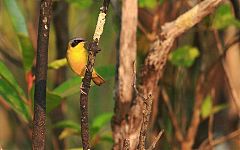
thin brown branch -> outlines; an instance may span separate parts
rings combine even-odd
[[[208,139],[204,140],[204,142],[200,145],[199,149],[202,150],[206,150],[210,149],[210,148],[225,142],[234,138],[236,138],[240,136],[240,129],[236,130],[226,135],[215,139],[210,143],[209,143]]]
[[[227,141],[237,137],[240,136],[240,129],[237,130],[225,136],[218,138],[213,141],[211,146],[215,146],[219,144],[223,143]]]
[[[155,139],[152,144],[147,150],[153,150],[155,147],[157,143],[160,139],[162,135],[164,132],[164,130],[161,130]]]
[[[215,29],[213,29],[213,32],[216,43],[219,53],[220,54],[224,53],[223,45],[222,45],[218,31]]]
[[[153,41],[156,39],[156,35],[153,33],[148,32],[141,23],[139,20],[137,25],[141,32],[145,35],[148,40],[152,42]]]
[[[182,143],[182,149],[186,150],[191,149],[191,148],[194,143],[197,132],[198,127],[200,122],[200,115],[201,105],[205,95],[205,93],[203,93],[203,89],[205,89],[203,85],[204,85],[205,77],[205,75],[201,73],[199,79],[197,83],[195,100],[193,108],[193,113],[189,128],[188,129],[185,141],[186,142]]]
[[[208,139],[209,143],[212,143],[213,141],[213,127],[214,115],[212,111],[211,112],[211,113],[209,117],[208,126]]]
[[[165,89],[162,89],[162,93],[163,101],[167,108],[168,114],[172,123],[173,127],[175,131],[175,135],[177,140],[181,143],[184,140],[182,132],[177,120],[176,114],[173,111],[172,107],[170,103],[169,98]]]
[[[52,6],[52,0],[42,0],[40,3],[40,13],[38,31],[37,52],[36,73],[36,79],[34,97],[34,117],[33,121],[32,148],[34,150],[44,150],[46,147],[45,138],[46,140],[46,86],[47,74],[48,52],[49,34],[50,26],[50,22]]]
[[[100,9],[98,20],[93,38],[93,40],[89,45],[88,49],[89,53],[88,56],[88,60],[86,68],[86,71],[84,76],[82,85],[80,91],[80,100],[81,120],[81,134],[82,140],[83,150],[87,150],[90,149],[89,139],[89,135],[88,116],[88,96],[90,88],[90,82],[92,77],[93,67],[95,63],[96,55],[99,50],[98,44],[103,31],[104,26],[105,22],[105,19],[109,4],[110,0],[105,0],[103,1],[103,5]]]

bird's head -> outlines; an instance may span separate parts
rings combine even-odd
[[[86,41],[85,39],[81,38],[75,38],[69,41],[69,45],[68,46],[73,48],[81,44],[82,44],[83,47]]]

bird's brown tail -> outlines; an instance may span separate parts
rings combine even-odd
[[[96,74],[92,76],[92,79],[95,84],[99,86],[104,83],[105,83],[105,81],[100,75],[96,73]]]

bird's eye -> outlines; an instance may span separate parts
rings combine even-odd
[[[82,39],[76,39],[71,42],[71,46],[74,47],[78,45],[79,43],[85,41]]]
[[[73,47],[77,46],[80,41],[78,40],[73,40],[71,43],[72,48]]]

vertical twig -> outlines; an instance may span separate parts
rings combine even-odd
[[[80,99],[81,119],[81,134],[82,140],[83,150],[87,150],[90,149],[89,138],[88,116],[88,95],[90,87],[90,83],[92,76],[93,67],[95,62],[96,54],[99,50],[98,45],[99,39],[100,41],[100,36],[102,35],[103,29],[105,23],[105,19],[108,8],[108,7],[110,0],[104,0],[103,5],[100,9],[100,11],[96,27],[95,32],[93,37],[93,41],[89,44],[88,51],[89,49],[88,62],[86,68],[86,72],[83,81],[80,91]]]
[[[46,84],[47,74],[48,52],[49,33],[50,25],[50,21],[52,5],[52,0],[42,0],[40,4],[40,11],[39,24],[38,31],[37,52],[36,73],[36,80],[34,98],[34,113],[33,128],[33,132],[32,139],[33,137],[32,149],[42,150],[45,149],[45,138],[46,132],[45,134],[46,116]]]
[[[126,117],[129,112],[134,94],[134,90],[132,86],[133,82],[132,73],[133,75],[133,70],[128,68],[131,68],[132,62],[136,60],[137,45],[136,40],[137,25],[138,13],[138,5],[137,0],[121,0],[121,22],[120,41],[119,50],[117,50],[117,71],[115,80],[116,82],[115,103],[114,114],[112,121],[112,126],[114,143],[113,148],[115,150],[121,149],[124,139],[127,139],[129,130],[130,129],[128,123],[124,123]]]
[[[152,104],[151,94],[149,94],[148,97],[143,99],[144,103],[143,112],[142,111],[143,115],[143,119],[140,132],[139,141],[138,149],[141,150],[145,150],[145,145],[146,135],[148,127],[149,120],[151,112]]]

